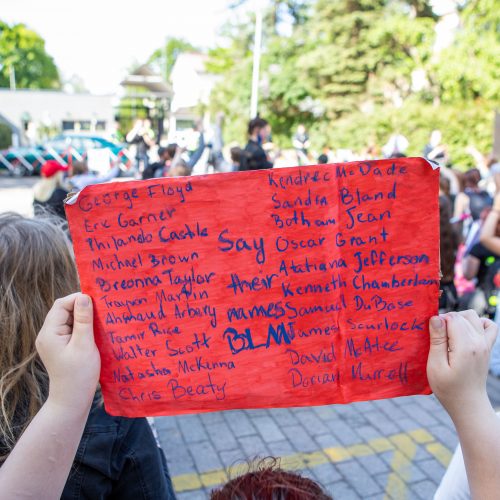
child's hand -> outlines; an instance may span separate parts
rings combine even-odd
[[[430,386],[453,420],[460,417],[464,412],[473,411],[485,403],[489,404],[486,389],[486,382],[489,365],[490,352],[495,341],[498,329],[495,323],[488,319],[481,318],[473,311],[469,310],[458,313],[454,312],[430,319],[430,348],[427,366],[427,374]]]
[[[44,324],[38,335],[36,343],[37,350],[44,364],[49,376],[49,400],[62,406],[77,409],[88,409],[92,401],[96,388],[100,371],[100,356],[94,341],[93,326],[93,311],[91,298],[86,295],[80,293],[76,293],[56,300],[46,317]]]

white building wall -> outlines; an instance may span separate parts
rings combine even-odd
[[[63,121],[74,122],[90,122],[92,129],[97,122],[105,122],[105,133],[112,133],[114,124],[113,99],[112,95],[97,96],[89,94],[69,94],[57,91],[31,90],[18,90],[0,89],[0,115],[17,127],[23,132],[23,142],[40,140],[39,131],[48,128],[58,131],[62,130]],[[24,135],[25,121],[28,117],[30,122],[28,133]]]

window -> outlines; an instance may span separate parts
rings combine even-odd
[[[62,123],[62,130],[65,131],[71,131],[75,130],[75,121],[73,120],[63,120]]]
[[[194,122],[193,120],[183,119],[180,119],[176,120],[176,130],[180,131],[194,128]]]

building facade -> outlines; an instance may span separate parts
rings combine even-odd
[[[113,102],[114,96],[110,95],[72,94],[59,91],[22,89],[18,90],[0,89],[0,121],[11,128],[13,135],[13,145],[31,145],[36,144],[53,135],[62,132],[96,132],[104,134],[112,134],[115,129]]]

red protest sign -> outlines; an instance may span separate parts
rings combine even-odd
[[[93,296],[96,340],[102,357],[101,385],[108,413],[127,416],[178,414],[228,409],[317,405],[429,393],[425,370],[428,347],[428,318],[437,311],[439,262],[438,174],[424,159],[410,158],[170,179],[96,185],[84,189],[66,208],[83,292]]]

